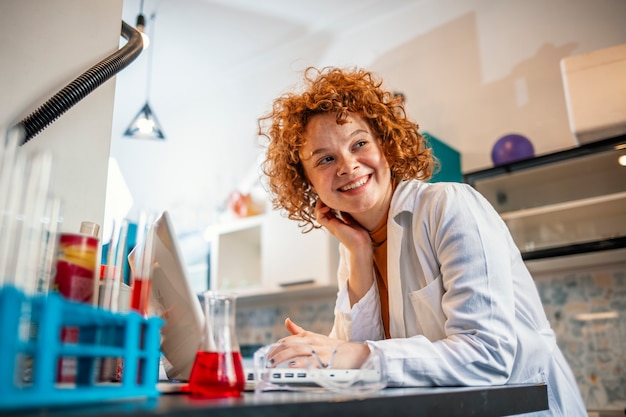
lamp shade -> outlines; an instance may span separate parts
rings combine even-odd
[[[165,139],[165,136],[161,127],[148,102],[146,102],[139,112],[133,119],[124,133],[125,136],[141,139]]]

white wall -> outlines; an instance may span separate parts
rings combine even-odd
[[[583,1],[495,1],[487,0],[467,2],[471,7],[450,7],[459,3],[450,0],[420,4],[407,14],[412,17],[436,14],[445,17],[439,25],[412,37],[396,47],[387,49],[373,60],[371,66],[386,77],[387,81],[406,93],[408,113],[427,131],[461,151],[463,171],[467,172],[492,166],[491,150],[497,139],[509,133],[521,133],[533,142],[536,154],[544,154],[577,145],[568,124],[560,64],[562,58],[626,42],[626,2],[617,0]]]
[[[272,99],[300,80],[300,71],[308,65],[356,65],[370,67],[381,74],[389,87],[404,91],[408,97],[407,110],[420,126],[462,152],[464,171],[490,166],[490,149],[500,136],[513,130],[529,136],[539,154],[575,145],[574,138],[569,134],[558,61],[563,57],[626,42],[626,2],[618,0],[499,1],[495,0],[384,2],[373,19],[339,19],[332,28],[309,26],[281,17],[247,13],[205,0],[181,0],[176,3],[146,0],[146,16],[156,10],[154,43],[150,101],[169,139],[161,143],[125,140],[121,134],[146,98],[147,53],[114,79],[108,82],[25,146],[53,148],[56,160],[55,193],[65,200],[65,229],[75,231],[81,221],[87,219],[102,223],[104,212],[104,189],[109,143],[133,194],[136,213],[139,208],[169,209],[180,231],[200,229],[210,222],[212,209],[223,203],[223,198],[254,166],[261,149],[257,144],[256,119],[268,109]],[[139,9],[139,0],[115,1],[56,0],[48,3],[35,0],[3,0],[0,16],[0,50],[5,58],[0,69],[0,126],[11,124],[21,119],[91,65],[109,54],[120,45],[119,16],[133,25]],[[110,102],[116,82],[115,109],[112,116]]]
[[[115,51],[120,43],[122,0],[57,0],[51,1],[29,0],[2,0],[0,7],[0,53],[2,57],[0,68],[0,126],[12,126],[25,117],[86,70]],[[54,171],[53,194],[63,200],[63,231],[78,232],[82,220],[89,220],[103,225],[107,169],[110,148],[115,82],[113,78],[95,91],[20,149],[33,150],[49,149],[53,151]]]
[[[508,132],[524,133],[534,144],[537,155],[576,145],[569,131],[559,65],[560,58],[626,42],[626,3],[622,0],[477,0],[369,1],[365,7],[376,7],[375,18],[364,19],[364,9],[354,11],[354,16],[339,16],[332,27],[312,26],[280,16],[232,9],[227,1],[181,0],[174,2],[145,0],[146,17],[156,10],[150,102],[168,137],[160,143],[123,139],[122,132],[145,101],[147,58],[118,77],[111,153],[118,161],[135,199],[135,214],[139,208],[169,209],[178,231],[200,229],[210,222],[210,212],[248,172],[262,149],[257,145],[256,119],[268,110],[272,99],[299,81],[301,70],[308,65],[369,66],[384,77],[388,87],[406,92],[408,113],[427,131],[461,151],[464,172],[491,166],[490,153],[495,141]],[[140,0],[125,0],[123,15],[127,22],[134,23]]]

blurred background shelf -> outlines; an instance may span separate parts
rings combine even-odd
[[[563,151],[466,174],[464,179],[488,199],[507,224],[514,239],[525,259],[536,259],[625,247],[626,235],[626,166],[626,136],[622,135]]]

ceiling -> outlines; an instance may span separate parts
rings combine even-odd
[[[261,18],[268,17],[287,21],[301,25],[311,31],[325,30],[338,31],[344,30],[348,27],[375,19],[382,14],[420,2],[418,1],[396,0],[317,0],[313,1],[301,0],[268,0],[264,1],[252,0],[201,0],[208,4],[219,5],[237,10],[247,14],[255,14]]]
[[[607,0],[607,9],[580,2],[564,0],[545,2],[478,0],[143,0],[147,19],[153,44],[117,78],[111,148],[136,199],[143,206],[193,207],[194,214],[211,211],[210,202],[219,201],[255,166],[260,152],[257,119],[269,110],[273,98],[301,83],[301,72],[308,66],[359,66],[384,73],[386,86],[406,92],[408,113],[425,130],[460,152],[464,171],[490,166],[491,145],[504,134],[515,131],[532,139],[539,154],[572,145],[564,104],[559,60],[572,52],[581,53],[624,41],[623,0]],[[150,148],[150,157],[145,159],[146,145],[122,139],[121,133],[148,98],[143,92],[150,89],[149,101],[168,139]],[[142,0],[123,0],[123,20],[134,25]],[[176,176],[162,167],[175,168]],[[141,169],[136,169],[138,160],[144,161]]]
[[[180,0],[173,2],[158,0],[123,0],[123,20],[134,25],[138,13],[142,8],[147,20],[146,31],[150,34],[156,32],[156,40],[162,48],[171,42],[177,44],[166,49],[176,50],[193,44],[197,56],[212,51],[206,70],[210,71],[218,67],[230,70],[238,65],[252,62],[255,57],[263,59],[278,49],[299,43],[318,43],[342,36],[353,30],[365,27],[377,28],[376,21],[383,21],[385,17],[402,15],[403,10],[415,7],[424,0],[276,0]],[[390,33],[394,30],[381,23],[382,30],[377,38],[394,38]],[[176,52],[167,51],[170,56],[174,57]]]

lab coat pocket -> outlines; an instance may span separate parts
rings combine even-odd
[[[421,332],[425,336],[432,342],[445,338],[446,336],[444,327],[446,318],[443,312],[441,304],[443,293],[442,275],[440,275],[426,286],[409,294],[415,315],[416,326]]]

